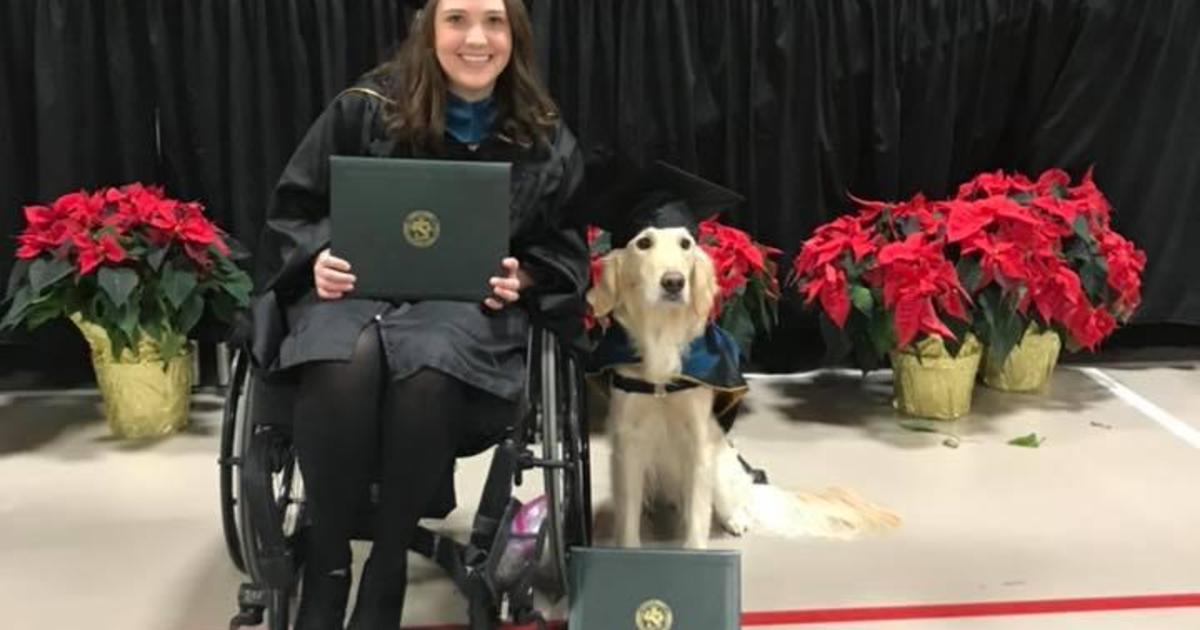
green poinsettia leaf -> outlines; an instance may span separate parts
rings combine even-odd
[[[1012,439],[1007,443],[1010,445],[1028,448],[1039,448],[1041,443],[1046,439],[1038,436],[1036,433],[1031,433],[1024,436]]]
[[[941,433],[938,429],[928,424],[914,421],[903,421],[898,424],[903,429],[914,432],[933,433]]]
[[[963,257],[958,262],[956,266],[956,271],[961,284],[966,289],[968,293],[973,293],[979,289],[979,284],[982,278],[982,270],[978,260],[973,257]]]
[[[159,339],[159,352],[161,357],[165,362],[181,354],[187,340],[186,337],[170,332],[168,332]]]
[[[225,293],[219,292],[213,294],[209,301],[210,309],[214,316],[217,320],[226,323],[231,323],[237,311],[237,307],[234,302],[234,298]]]
[[[240,272],[240,275],[233,278],[224,285],[225,291],[232,297],[239,308],[245,308],[249,306],[251,292],[253,287],[252,282],[248,275]]]
[[[146,258],[147,261],[154,270],[157,271],[161,269],[164,260],[168,252],[169,248],[167,247],[160,247],[153,250]]]
[[[197,278],[194,272],[178,269],[172,265],[168,265],[164,268],[160,287],[169,304],[176,309],[181,309],[193,292],[197,285]]]
[[[34,293],[41,293],[44,289],[70,275],[74,268],[66,258],[56,258],[48,260],[43,258],[37,258],[29,265],[29,280]]]
[[[160,343],[165,330],[161,321],[157,318],[148,318],[143,318],[145,321],[143,328],[146,334],[152,339]],[[144,308],[142,312],[146,312]]]
[[[10,273],[5,294],[5,300],[13,299],[20,287],[28,285],[28,271],[32,261],[25,259],[17,259]]]
[[[947,317],[942,321],[955,337],[945,339],[944,344],[949,354],[953,357],[957,357],[971,330],[971,323],[952,317]]]
[[[128,301],[131,294],[138,284],[138,277],[136,272],[129,268],[120,268],[100,267],[97,280],[100,288],[104,291],[116,306],[124,307]]]
[[[1089,244],[1093,241],[1088,223],[1086,217],[1083,215],[1079,215],[1074,219],[1072,226],[1073,231],[1076,236],[1085,242]]]
[[[592,244],[591,249],[593,253],[603,254],[608,252],[612,249],[611,244],[611,234],[606,230],[601,230]]]
[[[719,325],[731,335],[741,350],[743,356],[749,357],[755,334],[755,330],[751,316],[745,305],[745,300],[738,300],[731,303],[727,303],[720,319]]]
[[[205,303],[201,296],[197,293],[192,293],[190,297],[186,300],[180,309],[178,316],[178,321],[177,330],[182,334],[186,336],[198,322],[202,315]]]
[[[63,314],[60,306],[52,301],[40,301],[34,300],[27,310],[23,319],[28,330],[36,328],[51,320],[58,318]]]
[[[12,296],[12,302],[2,321],[0,319],[0,330],[7,330],[12,328],[19,324],[27,312],[31,304],[32,288],[28,285],[21,285]]]
[[[119,307],[120,317],[117,324],[120,329],[131,342],[135,342],[138,335],[138,328],[140,309],[137,304],[133,302],[129,302]]]
[[[132,348],[133,345],[125,335],[125,333],[118,330],[111,330],[106,327],[106,332],[108,332],[108,341],[112,346],[112,355],[119,358],[126,348]]]
[[[989,346],[989,353],[992,353],[996,361],[1003,363],[1011,352],[1020,341],[1024,333],[1025,327],[1016,311],[1005,308],[1001,308],[996,314],[996,320]]]
[[[1085,263],[1079,270],[1079,275],[1082,286],[1093,304],[1098,304],[1104,302],[1104,295],[1107,284],[1107,267],[1102,258]]]
[[[869,289],[860,285],[854,285],[851,289],[851,300],[856,309],[865,315],[869,316],[874,308],[874,299]]]
[[[890,314],[882,312],[877,309],[874,316],[869,319],[868,332],[871,342],[877,355],[881,357],[893,350],[896,344],[896,340],[894,328]]]

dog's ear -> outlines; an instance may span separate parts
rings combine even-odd
[[[587,293],[587,300],[592,308],[595,317],[605,317],[615,309],[619,302],[619,281],[621,261],[620,250],[613,250],[601,259],[602,271],[599,280]]]
[[[695,317],[695,324],[702,330],[707,323],[715,302],[717,287],[714,266],[708,255],[700,247],[694,248],[695,257],[689,281],[691,292],[690,300],[692,311]]]

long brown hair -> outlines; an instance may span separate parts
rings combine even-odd
[[[427,0],[423,9],[417,13],[409,34],[393,59],[382,65],[372,73],[391,100],[383,112],[388,134],[416,148],[438,151],[442,146],[444,137],[447,82],[435,52],[435,20],[439,0]],[[510,61],[498,77],[494,92],[496,98],[498,131],[517,144],[528,146],[548,143],[558,118],[558,110],[539,78],[534,58],[534,44],[530,20],[523,0],[503,0],[511,30],[512,50]]]

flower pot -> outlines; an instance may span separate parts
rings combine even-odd
[[[70,318],[80,330],[90,347],[94,371],[103,400],[105,418],[112,435],[123,438],[141,438],[168,435],[186,427],[190,408],[192,373],[190,351],[173,358],[165,363],[159,358],[158,345],[144,333],[135,353],[129,349],[123,350],[120,357],[113,357],[110,340],[103,327],[85,320],[77,314]]]
[[[1045,392],[1056,364],[1061,348],[1060,336],[1052,330],[1037,332],[1031,326],[1025,332],[1021,340],[1002,363],[993,360],[990,355],[985,357],[984,372],[984,383],[995,389],[1012,392]]]
[[[890,352],[894,378],[894,407],[907,415],[940,420],[954,420],[969,412],[976,375],[981,358],[982,348],[975,336],[969,334],[957,357],[951,357],[941,340],[935,337],[928,337],[903,350]]]

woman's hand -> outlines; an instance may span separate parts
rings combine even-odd
[[[493,292],[491,296],[485,298],[484,303],[487,307],[493,310],[500,310],[508,304],[513,303],[520,299],[520,292],[533,284],[528,275],[520,269],[518,259],[511,257],[506,257],[500,262],[504,275],[497,277],[492,277],[489,282]]]
[[[333,256],[328,249],[324,249],[318,255],[313,265],[314,281],[318,296],[323,299],[332,300],[341,299],[348,292],[353,290],[356,277],[350,273],[351,267],[348,261]]]

